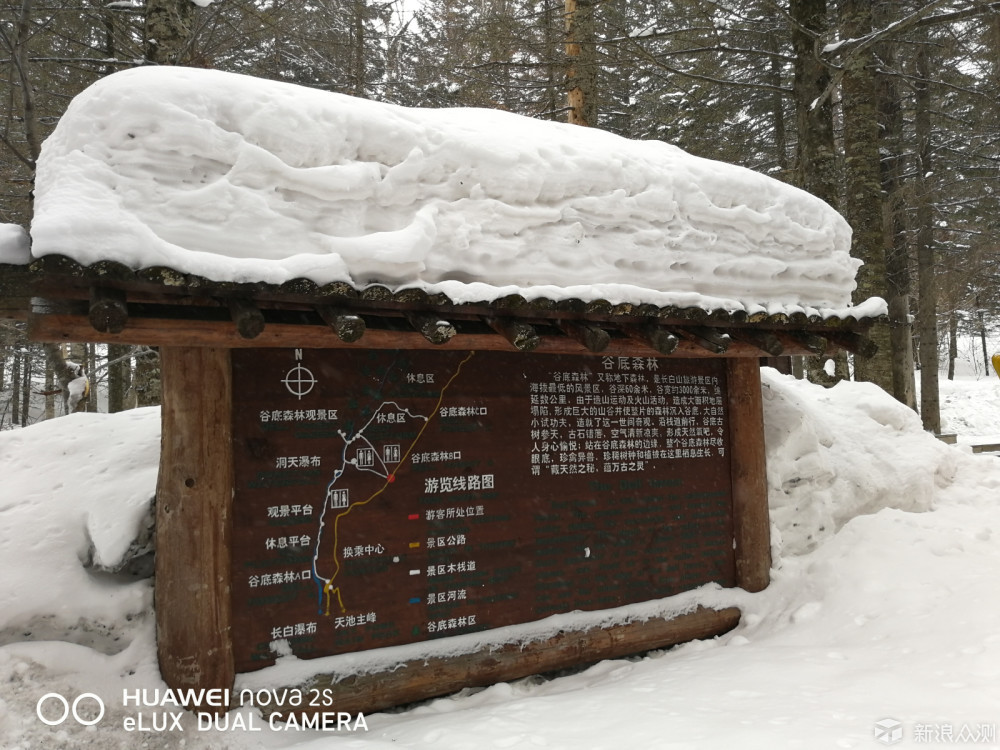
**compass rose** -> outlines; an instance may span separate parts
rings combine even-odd
[[[312,372],[307,368],[299,364],[289,370],[282,382],[290,393],[300,399],[311,391],[317,382]]]

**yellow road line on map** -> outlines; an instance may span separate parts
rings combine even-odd
[[[333,582],[339,574],[342,565],[338,556],[339,538],[339,523],[341,519],[349,514],[354,508],[366,505],[383,493],[394,480],[394,474],[390,474],[393,479],[387,478],[383,485],[365,500],[353,504],[334,518],[334,553],[335,569],[334,573],[324,586],[324,592],[327,596],[326,615],[329,616],[331,590],[336,595],[341,612],[347,612],[342,600],[340,587],[332,588]],[[431,413],[422,426],[397,465],[403,465],[421,438],[433,418],[440,409],[445,393],[459,375],[464,365],[475,355],[475,351],[470,351],[466,357],[461,361],[453,374],[440,391],[437,401]]]

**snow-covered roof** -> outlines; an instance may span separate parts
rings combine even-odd
[[[44,147],[38,165],[32,239],[34,256],[66,255],[85,266],[113,260],[135,269],[163,266],[216,281],[281,284],[300,277],[321,285],[344,281],[359,290],[371,284],[443,294],[454,303],[489,302],[511,294],[557,301],[566,299],[738,311],[866,318],[884,313],[884,303],[877,299],[851,307],[858,261],[849,256],[851,229],[837,212],[812,195],[748,169],[695,157],[659,141],[631,141],[602,131],[479,109],[411,109],[212,70],[149,66],[105,77],[75,98]]]

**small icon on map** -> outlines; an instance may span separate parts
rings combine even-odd
[[[343,509],[349,506],[349,489],[331,489],[328,490],[327,499],[331,509]]]

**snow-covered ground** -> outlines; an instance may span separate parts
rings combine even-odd
[[[200,728],[193,715],[181,718],[181,729],[162,711],[123,705],[123,691],[163,687],[155,662],[151,581],[93,573],[82,567],[88,556],[110,565],[125,551],[154,487],[158,451],[158,412],[152,408],[113,415],[77,414],[0,435],[0,748],[683,748],[692,750],[1000,746],[1000,602],[992,597],[1000,578],[1000,460],[971,454],[966,446],[947,446],[922,432],[917,417],[870,385],[843,383],[830,391],[766,371],[764,388],[775,565],[771,587],[758,594],[706,588],[699,599],[714,604],[736,603],[745,613],[735,632],[631,660],[613,660],[556,680],[529,679],[439,699],[402,712],[366,716],[367,732],[273,731],[247,708],[229,714],[230,730]],[[945,421],[970,443],[976,431],[988,436],[1000,419],[1000,380],[966,377],[945,387]],[[45,725],[36,712],[41,698],[56,692],[69,701],[88,692],[97,695],[107,708],[101,720],[88,728],[77,724],[72,715],[60,726]],[[41,701],[41,715],[52,722],[63,712],[59,697]],[[143,715],[149,727],[160,721],[165,731],[127,731],[126,723]],[[85,721],[94,716],[97,700],[84,696],[77,711]]]

